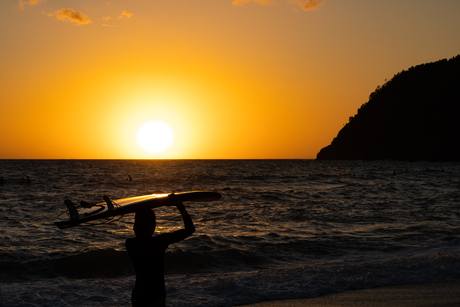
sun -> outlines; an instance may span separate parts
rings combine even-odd
[[[171,128],[165,123],[161,121],[152,120],[145,123],[138,129],[136,137],[137,142],[140,147],[144,150],[150,153],[160,153],[166,151],[172,144],[174,140],[174,134]]]

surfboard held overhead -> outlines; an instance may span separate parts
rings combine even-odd
[[[86,202],[82,202],[79,206],[74,204],[68,199],[64,201],[68,209],[68,216],[55,222],[56,226],[61,229],[73,227],[84,223],[98,220],[107,219],[135,212],[139,210],[174,205],[174,200],[167,194],[151,194],[114,200],[110,200],[107,196],[103,196],[104,202],[99,203],[92,205]],[[207,202],[219,200],[222,197],[220,193],[208,191],[190,191],[188,192],[173,193],[178,197],[181,202]]]

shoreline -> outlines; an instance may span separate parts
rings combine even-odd
[[[366,289],[354,290],[312,298],[274,301],[270,301],[252,304],[237,306],[240,307],[301,307],[305,306],[312,307],[353,307],[357,306],[376,307],[413,307],[456,306],[460,306],[460,281],[403,285],[385,286]]]

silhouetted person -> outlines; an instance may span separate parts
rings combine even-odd
[[[140,211],[136,212],[134,226],[135,237],[126,240],[126,246],[128,253],[132,260],[136,276],[136,282],[132,294],[131,301],[133,306],[165,306],[165,301],[166,295],[164,279],[164,257],[166,249],[169,245],[180,241],[190,236],[196,231],[192,221],[183,204],[176,195],[172,194],[167,197],[172,198],[173,202],[170,206],[176,206],[181,213],[185,228],[174,232],[152,236],[154,232],[156,224],[156,218],[154,212],[150,209]]]
[[[127,181],[132,181],[132,177],[128,174],[127,177]]]

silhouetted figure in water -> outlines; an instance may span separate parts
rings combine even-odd
[[[2,177],[0,177],[0,185],[3,185],[4,183],[4,178]]]
[[[131,183],[132,179],[132,178],[128,173],[127,177],[127,181],[130,181]]]
[[[152,236],[154,232],[156,224],[156,218],[154,212],[150,209],[140,211],[136,212],[134,226],[135,237],[126,240],[126,246],[128,253],[132,260],[136,276],[136,282],[132,294],[131,301],[133,306],[165,306],[165,301],[166,295],[164,277],[164,257],[166,249],[169,245],[183,240],[191,235],[196,231],[192,221],[183,204],[176,195],[172,194],[168,196],[173,200],[172,206],[176,206],[181,213],[185,228],[174,232]]]

